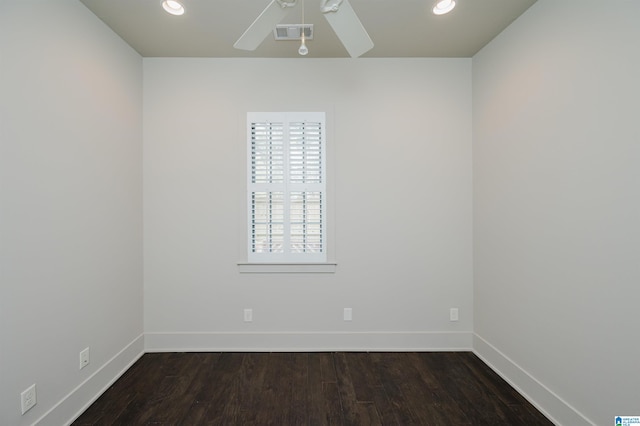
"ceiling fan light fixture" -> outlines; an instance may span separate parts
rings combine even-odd
[[[301,44],[298,50],[298,53],[302,56],[306,56],[309,52],[309,51],[305,43],[305,38],[303,34]]]
[[[298,50],[299,55],[304,56],[306,56],[309,52],[305,42],[304,17],[304,0],[301,1],[302,11],[302,19],[301,40],[301,44]]]
[[[435,5],[433,9],[433,13],[437,15],[442,15],[448,13],[453,10],[456,4],[456,0],[436,0],[436,1]]]
[[[182,4],[179,2],[175,0],[163,0],[162,5],[165,11],[173,15],[179,16],[184,14],[185,10]]]

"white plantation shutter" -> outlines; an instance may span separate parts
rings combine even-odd
[[[326,201],[325,162],[325,113],[248,113],[249,174],[248,179],[248,234],[249,238],[248,261],[254,262],[326,262],[326,244],[325,205]]]

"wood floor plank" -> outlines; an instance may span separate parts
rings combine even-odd
[[[179,426],[188,426],[205,424],[204,420],[207,412],[209,409],[209,403],[205,402],[196,402],[198,401],[192,403],[192,404],[179,421],[175,424]]]
[[[407,398],[404,393],[402,386],[404,379],[404,373],[401,359],[398,354],[390,353],[374,353],[370,355],[384,390],[386,396],[391,405],[384,410],[379,410],[385,415],[385,419],[391,417],[391,413],[399,425],[415,425],[420,424],[420,420],[413,411],[411,407],[407,402]]]
[[[308,366],[307,383],[308,391],[307,395],[308,401],[307,424],[312,425],[327,425],[324,408],[324,402],[323,385],[321,369],[320,353],[310,353],[308,356]]]
[[[457,354],[458,358],[469,370],[476,380],[481,382],[501,400],[508,405],[526,403],[526,400],[512,388],[504,386],[504,380],[500,377],[475,355],[471,353],[466,353],[462,354]]]
[[[450,423],[460,425],[469,424],[473,424],[467,411],[462,409],[460,405],[461,402],[451,395],[446,389],[449,378],[438,376],[438,371],[432,368],[424,361],[423,354],[413,353],[405,354],[408,358],[406,362],[414,367],[417,374],[424,385],[425,390],[429,396],[427,399],[429,406],[443,418],[447,418]],[[427,358],[431,357],[431,354],[426,354]]]
[[[145,408],[152,390],[156,390],[164,377],[164,372],[163,367],[172,354],[145,354],[141,359],[142,368],[134,374],[130,375],[125,375],[115,383],[107,393],[114,396],[107,399],[108,408],[98,422],[94,423],[97,425],[135,424],[134,421]]]
[[[373,403],[376,408],[380,422],[384,425],[397,425],[399,426],[403,424],[400,418],[397,414],[397,410],[388,396],[383,386],[373,388]]]
[[[453,407],[448,404],[442,404],[443,399],[437,392],[426,386],[415,365],[411,364],[407,364],[404,370],[403,380],[401,387],[406,398],[405,402],[417,416],[421,424],[446,424],[451,420],[447,412],[454,411],[456,407]],[[471,424],[467,422],[460,422],[461,425]]]
[[[198,359],[196,354],[191,354],[191,356],[185,358],[185,362],[177,362],[178,357],[172,357],[164,366],[162,370],[165,375],[163,379],[155,389],[150,389],[150,393],[145,404],[134,417],[132,420],[135,424],[165,423],[167,418],[172,415],[176,416],[175,410],[181,410],[176,405],[180,397],[187,389],[193,377],[193,371],[196,365]]]
[[[242,393],[240,403],[239,424],[256,424],[256,416],[259,412],[258,408],[262,397],[262,389],[264,385],[265,372],[267,364],[264,359],[268,354],[256,353],[248,353],[244,355],[242,367],[238,374],[238,386]]]
[[[308,420],[307,424],[311,426],[318,426],[343,424],[342,409],[333,360],[333,354],[329,353],[310,353],[308,360],[308,375],[307,379],[308,385]]]
[[[322,419],[312,419],[311,424],[342,425],[346,424],[341,402],[340,397],[340,392],[338,388],[338,384],[335,382],[323,382],[323,415]],[[316,423],[316,420],[323,420],[319,423]]]
[[[373,402],[372,392],[368,392],[367,401],[359,401],[356,392],[354,382],[354,375],[349,364],[354,362],[354,355],[349,353],[338,353],[334,356],[336,371],[338,378],[338,386],[345,424],[350,425],[366,425],[381,424],[380,418]],[[357,356],[369,356],[366,354],[358,354]],[[363,382],[358,385],[364,387]]]
[[[347,425],[363,424],[358,422],[360,420],[360,415],[356,396],[347,362],[347,355],[344,353],[337,353],[335,356],[335,366],[338,379],[337,381],[341,404],[345,421]]]
[[[260,406],[259,414],[256,418],[257,424],[264,424],[283,425],[290,424],[291,409],[290,405],[292,398],[290,354],[282,353],[273,353],[268,355],[265,376],[264,385],[262,388],[262,400]]]
[[[334,357],[334,353],[319,353],[321,368],[321,377],[323,382],[332,383],[337,383],[337,375],[335,367]]]
[[[225,406],[236,403],[233,399],[237,397],[236,390],[236,382],[238,375],[242,368],[243,361],[245,354],[229,353],[222,353],[212,368],[207,379],[210,385],[202,390],[197,397],[197,401],[205,401],[209,402],[207,411],[204,417],[203,424],[223,424],[232,420],[236,421],[225,416]]]
[[[349,369],[351,379],[355,393],[357,402],[371,402],[374,398],[375,388],[380,387],[381,384],[374,370],[370,355],[367,353],[346,353],[344,356]]]
[[[551,422],[478,358],[471,353],[328,353],[171,353],[145,354],[74,422],[74,426],[113,425],[279,425],[396,425],[551,426]]]
[[[308,423],[309,402],[308,398],[309,390],[308,384],[309,366],[309,361],[308,354],[304,353],[293,353],[291,363],[291,384],[292,388],[291,411],[290,421],[295,425],[303,425]]]
[[[468,369],[469,373],[473,375],[474,379],[483,383],[489,393],[490,392],[507,407],[504,411],[511,423],[518,424],[525,424],[533,426],[541,426],[550,424],[547,418],[540,414],[538,410],[513,388],[509,386],[504,386],[504,380],[479,359],[475,354],[469,353],[455,354]]]
[[[189,357],[180,371],[176,385],[173,391],[167,398],[169,402],[169,407],[163,407],[161,415],[157,416],[155,420],[160,423],[174,425],[180,423],[185,416],[185,413],[189,411],[196,400],[197,396],[206,385],[202,379],[210,369],[211,358],[205,354],[196,353]]]
[[[434,372],[435,377],[440,381],[448,397],[457,404],[456,411],[465,413],[466,417],[475,425],[494,425],[505,424],[506,419],[502,407],[502,403],[494,395],[487,391],[483,384],[472,380],[472,376],[463,363],[456,363],[450,362],[450,357],[455,356],[451,354],[432,354],[422,358],[430,370]]]

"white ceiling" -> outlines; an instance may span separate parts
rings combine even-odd
[[[171,16],[162,9],[161,0],[80,0],[93,12],[144,57],[271,57],[276,58],[297,57],[298,41],[275,41],[271,34],[255,51],[250,52],[232,48],[235,42],[268,4],[271,0],[182,0],[186,10],[183,16]],[[351,5],[376,46],[361,57],[471,57],[532,5],[537,0],[457,0],[457,7],[449,15],[437,16],[431,12],[435,0],[350,0]],[[309,57],[349,57],[346,51],[320,12],[320,0],[305,0],[305,22],[314,24],[314,40],[308,41]],[[301,23],[299,8],[290,13],[281,23]]]

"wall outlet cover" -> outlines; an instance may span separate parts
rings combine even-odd
[[[89,349],[88,347],[86,348],[80,352],[80,357],[79,355],[80,361],[79,368],[81,369],[89,365],[90,361],[90,356]]]
[[[344,312],[343,315],[344,321],[352,321],[352,308],[344,308]]]
[[[451,308],[450,311],[450,321],[458,321],[459,319],[459,312],[458,308]]]
[[[244,309],[244,321],[247,322],[252,322],[252,309]]]
[[[21,393],[21,411],[23,415],[34,406],[36,405],[37,401],[36,389],[36,385],[34,384]]]

